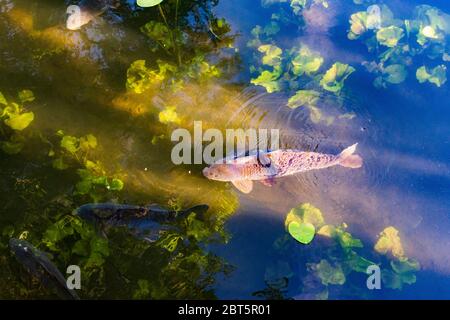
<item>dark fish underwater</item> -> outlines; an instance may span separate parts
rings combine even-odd
[[[106,227],[119,227],[124,226],[134,231],[136,236],[152,242],[158,240],[160,231],[175,229],[172,224],[183,219],[187,218],[190,214],[195,213],[200,219],[204,215],[209,208],[207,205],[198,205],[188,209],[179,211],[166,209],[156,205],[142,206],[122,204],[106,203],[99,203],[95,204],[86,204],[76,209],[74,213],[85,220],[90,222],[99,227],[103,234]]]
[[[9,240],[9,246],[11,251],[14,255],[19,263],[24,267],[31,276],[39,280],[42,285],[55,293],[59,297],[63,299],[72,299],[79,300],[79,298],[75,291],[67,288],[66,280],[56,266],[49,259],[45,253],[37,249],[25,240],[22,240],[13,238]]]

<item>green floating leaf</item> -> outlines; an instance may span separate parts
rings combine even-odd
[[[281,63],[281,56],[283,52],[282,51],[279,47],[272,45],[262,45],[258,47],[258,51],[265,54],[262,59],[262,63],[265,65],[272,66],[279,66]]]
[[[418,28],[417,41],[420,45],[424,46],[430,43],[434,43],[445,42],[445,38],[450,32],[450,25],[449,21],[450,17],[449,15],[444,13],[440,10],[434,7],[427,5],[421,5],[416,7],[416,13],[417,17],[415,21],[416,29]]]
[[[322,112],[319,108],[312,105],[306,105],[310,112],[310,120],[314,123],[316,124],[320,122],[321,121],[325,121],[326,125],[330,125],[333,123],[334,119],[334,117],[332,116],[324,116]]]
[[[421,67],[417,69],[416,76],[417,80],[421,83],[423,83],[427,81],[434,84],[439,87],[443,85],[447,80],[446,73],[446,66],[444,65],[439,65],[430,71],[424,66]]]
[[[318,234],[325,237],[332,238],[336,236],[336,227],[332,225],[325,225],[321,227],[317,233]]]
[[[292,221],[288,226],[288,230],[291,236],[299,242],[303,244],[308,244],[313,240],[315,233],[315,226],[310,223],[299,223],[295,221]]]
[[[298,224],[305,223],[311,223],[314,227],[319,228],[324,224],[324,219],[320,210],[309,203],[304,203],[297,207],[290,210],[286,217],[285,222],[286,229],[290,223],[294,221],[300,223]]]
[[[420,266],[419,262],[413,259],[401,259],[399,260],[392,260],[390,263],[393,270],[397,273],[402,273],[415,272],[420,270]]]
[[[298,76],[305,74],[309,75],[318,71],[322,65],[324,60],[320,55],[316,53],[311,51],[307,46],[302,46],[298,54],[294,57],[292,61],[293,69],[293,73]]]
[[[95,149],[97,146],[97,140],[95,136],[91,134],[89,134],[84,137],[81,137],[79,141],[80,148],[84,150],[84,151],[88,151],[90,149]]]
[[[110,184],[110,190],[117,191],[123,190],[124,184],[120,179],[114,178]]]
[[[32,112],[25,112],[27,113],[17,114],[10,114],[8,119],[7,119],[3,122],[7,125],[11,128],[18,131],[21,131],[28,127],[30,124],[34,119],[34,113]]]
[[[171,123],[180,124],[181,122],[181,120],[176,111],[176,107],[172,106],[169,106],[159,113],[159,121],[164,124],[167,124]]]
[[[312,266],[312,268],[316,273],[316,275],[320,278],[323,285],[342,285],[346,282],[346,278],[341,266],[339,265],[333,267],[327,260],[323,259],[319,263]]]
[[[407,72],[406,68],[402,65],[398,64],[393,64],[383,69],[383,79],[388,82],[392,84],[399,84],[403,82],[406,78],[407,76]]]
[[[348,39],[353,40],[358,38],[367,31],[367,19],[368,13],[365,11],[361,11],[355,13],[351,15],[350,20],[350,30],[348,34]]]
[[[127,89],[139,94],[155,86],[160,85],[165,78],[168,71],[173,72],[175,69],[175,67],[169,64],[160,62],[158,63],[160,70],[157,72],[146,67],[146,60],[135,60],[131,65],[127,71],[127,80],[126,85]]]
[[[385,46],[389,47],[393,47],[397,46],[398,42],[403,38],[404,34],[404,33],[403,29],[396,26],[390,26],[388,27],[382,28],[377,31],[376,38],[379,43]]]
[[[327,71],[320,82],[320,84],[325,90],[336,93],[340,92],[344,85],[344,81],[356,70],[354,68],[348,65],[337,62]]]
[[[405,283],[410,285],[416,283],[416,277],[415,272],[420,270],[420,265],[416,260],[403,258],[398,260],[392,260],[390,264],[391,264],[392,270],[382,270],[382,279],[386,287],[393,289],[401,289]]]
[[[347,37],[351,40],[354,40],[360,37],[369,30],[374,30],[384,26],[388,26],[395,23],[394,17],[392,11],[385,5],[377,5],[378,9],[357,12],[351,15],[350,20],[350,30]]]
[[[399,258],[403,258],[405,254],[399,235],[398,236],[399,231],[391,226],[386,228],[380,233],[379,238],[375,245],[374,249],[378,252],[382,254],[392,253],[393,256]]]
[[[345,262],[348,267],[352,270],[356,272],[365,273],[367,272],[367,268],[372,265],[375,265],[375,263],[359,255],[355,252],[354,251],[350,251],[346,257],[346,261]]]
[[[268,93],[271,93],[276,92],[280,90],[280,86],[278,80],[281,76],[282,70],[281,68],[276,68],[272,71],[268,71],[266,70],[261,73],[257,78],[253,79],[251,79],[251,83],[255,85],[259,85],[264,87]]]
[[[22,103],[31,102],[35,100],[35,98],[33,92],[30,90],[23,90],[18,93],[18,94],[19,99]]]
[[[176,234],[168,234],[167,236],[161,239],[158,243],[158,245],[170,252],[171,252],[175,251],[178,245],[180,239],[182,239],[181,236],[180,236]]]
[[[60,144],[61,147],[69,152],[73,154],[77,152],[79,148],[79,139],[75,137],[71,136],[64,136],[61,141]]]
[[[301,13],[301,9],[302,10],[306,7],[307,1],[308,0],[291,0],[290,3],[291,8],[292,8],[294,13],[297,14],[297,15]]]
[[[164,1],[162,0],[137,0],[137,5],[141,7],[152,7],[158,5]]]
[[[7,101],[3,94],[0,92],[0,104],[6,106],[8,105]]]
[[[350,248],[362,248],[363,244],[361,240],[353,237],[349,232],[345,231],[343,227],[338,227],[340,228],[336,228],[336,235],[341,246],[341,247],[345,249]]]
[[[293,109],[303,106],[308,105],[315,105],[315,104],[318,100],[320,96],[320,93],[314,90],[298,90],[296,94],[289,99],[288,102],[287,106]]]

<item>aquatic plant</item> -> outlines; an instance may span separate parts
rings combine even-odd
[[[264,87],[268,93],[296,90],[295,94],[289,98],[287,106],[293,109],[300,107],[304,107],[309,110],[310,118],[313,123],[318,123],[323,120],[327,125],[331,124],[334,120],[333,116],[324,115],[318,106],[323,92],[331,92],[339,96],[343,88],[345,80],[356,70],[353,67],[339,62],[334,63],[326,72],[320,75],[320,70],[324,63],[323,57],[318,53],[311,50],[308,46],[301,44],[300,47],[294,47],[288,50],[283,50],[275,45],[270,45],[267,44],[258,46],[258,51],[264,54],[261,60],[261,67],[251,66],[251,71],[255,73],[259,73],[256,78],[252,78],[250,83]]]
[[[398,234],[398,230],[391,226],[386,228],[379,234],[379,238],[374,248],[376,251],[382,254],[391,253],[394,257],[399,258],[404,257],[404,250],[400,238]]]
[[[33,92],[29,90],[23,90],[18,93],[18,102],[8,102],[3,94],[0,91],[0,133],[2,136],[2,141],[0,141],[0,146],[3,151],[8,154],[16,154],[20,152],[24,146],[24,143],[26,138],[22,131],[28,127],[33,121],[35,117],[33,111],[26,111],[24,104],[34,101],[35,99]]]
[[[221,76],[221,72],[217,65],[208,62],[208,55],[223,48],[232,46],[233,36],[228,35],[230,27],[225,20],[214,17],[207,9],[207,4],[198,4],[192,8],[177,1],[175,5],[175,16],[170,20],[163,11],[171,9],[170,5],[165,9],[163,5],[158,3],[161,20],[152,20],[143,25],[140,30],[150,41],[150,50],[155,53],[160,53],[160,56],[167,56],[167,59],[157,59],[157,66],[146,66],[146,60],[137,60],[131,64],[127,72],[127,89],[138,94],[155,89],[180,90],[185,82],[197,81],[202,82]],[[191,44],[206,39],[210,39],[209,43],[193,48]],[[191,13],[195,15],[195,24],[192,24],[187,16]]]
[[[323,76],[320,82],[320,84],[325,90],[330,91],[335,93],[339,93],[342,89],[345,81],[355,70],[354,68],[348,65],[337,62],[329,69],[327,71]]]
[[[419,262],[406,257],[397,231],[392,225],[381,232],[378,240],[374,247],[376,254],[366,252],[362,255],[363,242],[347,231],[348,226],[344,223],[338,226],[326,224],[321,211],[309,203],[304,203],[290,210],[285,218],[285,227],[289,234],[279,237],[273,244],[279,263],[278,272],[273,272],[274,265],[268,266],[266,274],[271,274],[271,281],[265,280],[267,288],[253,294],[264,297],[277,293],[279,297],[287,298],[288,284],[294,287],[297,283],[302,287],[301,294],[294,298],[321,299],[327,299],[341,286],[345,286],[349,278],[359,277],[363,279],[360,291],[366,291],[365,280],[367,268],[372,265],[379,265],[381,269],[382,283],[386,288],[395,289],[400,289],[406,284],[412,285],[416,280],[415,274],[420,268]],[[314,234],[313,229],[319,230]],[[293,274],[292,270],[299,270]],[[354,286],[352,290],[358,290]],[[305,225],[304,229],[299,227]],[[299,246],[298,242],[304,244]],[[309,230],[306,225],[310,226]]]
[[[327,0],[261,0],[261,3],[263,7],[267,7],[278,3],[289,3],[290,6],[292,10],[296,15],[300,14],[303,9],[309,8],[314,5],[320,5],[324,7],[324,8],[328,8],[329,5]]]
[[[429,70],[424,66],[418,68],[416,72],[416,76],[417,80],[421,83],[423,83],[427,81],[434,84],[438,87],[442,86],[447,80],[446,73],[446,66],[444,65],[440,65],[430,70]]]
[[[104,193],[108,191],[119,191],[123,189],[124,185],[123,181],[116,174],[110,175],[107,174],[104,166],[101,161],[92,158],[92,150],[96,149],[98,144],[96,137],[91,134],[86,135],[79,138],[74,136],[65,135],[64,131],[60,130],[56,133],[60,140],[59,147],[50,149],[49,156],[53,158],[52,164],[55,169],[60,170],[65,170],[72,166],[76,168],[80,181],[75,186],[75,194],[80,195],[88,195],[95,201],[99,201],[104,197]]]
[[[152,7],[158,5],[164,1],[162,0],[137,0],[136,2],[138,6],[143,7]]]
[[[395,18],[388,6],[383,4],[378,6],[380,12],[372,13],[365,11],[359,11],[350,16],[350,29],[348,35],[349,40],[361,39],[366,45],[369,51],[377,54],[377,60],[363,63],[368,71],[375,74],[374,86],[379,88],[386,87],[390,84],[400,84],[406,80],[408,73],[407,69],[414,64],[415,59],[422,61],[426,59],[433,61],[439,59],[446,63],[447,36],[450,32],[449,16],[438,9],[427,5],[416,6],[414,16],[410,19],[401,20]],[[445,65],[439,65],[429,74],[425,66],[418,69],[416,73],[417,80],[422,83],[428,81],[435,84],[439,87],[446,81],[446,70]]]

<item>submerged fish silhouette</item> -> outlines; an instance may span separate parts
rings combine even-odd
[[[247,156],[232,158],[227,158],[220,160],[203,170],[204,176],[211,180],[226,181],[232,182],[235,187],[244,193],[250,193],[253,187],[253,181],[259,181],[266,185],[271,186],[274,184],[273,178],[286,176],[311,170],[327,168],[332,166],[339,165],[349,168],[358,168],[362,166],[362,158],[354,153],[356,151],[357,143],[343,150],[339,155],[324,154],[313,152],[307,152],[296,150],[278,150],[270,152],[258,151]]]
[[[74,6],[70,6],[68,9],[69,18],[68,16],[66,24],[67,29],[72,30],[77,30],[90,22],[98,16],[102,15],[106,11],[111,8],[117,8],[119,5],[119,1],[115,0],[82,0],[78,2],[78,9]]]
[[[118,226],[125,226],[135,231],[137,237],[141,237],[149,241],[156,241],[159,236],[159,232],[163,230],[173,229],[173,226],[168,225],[186,217],[194,212],[201,217],[209,208],[207,205],[198,205],[188,209],[179,211],[165,209],[157,205],[142,206],[108,203],[99,203],[95,204],[86,204],[76,209],[75,213],[84,219],[94,223],[102,229],[107,226],[117,227]]]
[[[80,299],[74,291],[67,288],[66,280],[56,266],[48,258],[45,253],[40,251],[26,241],[18,239],[12,238],[9,242],[10,249],[17,259],[33,277],[37,278],[44,286],[53,291],[62,299]]]

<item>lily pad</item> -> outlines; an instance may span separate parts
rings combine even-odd
[[[27,113],[17,114],[10,114],[8,119],[4,121],[6,125],[7,125],[13,129],[19,131],[21,131],[28,127],[30,124],[34,119],[34,113],[32,112],[25,112]]]
[[[258,49],[258,51],[265,54],[262,59],[262,63],[265,65],[272,66],[279,66],[281,63],[281,56],[283,52],[279,47],[272,45],[261,45]]]
[[[446,66],[444,65],[439,65],[430,71],[424,66],[421,67],[417,69],[416,76],[417,80],[421,83],[423,83],[427,81],[434,84],[439,87],[444,84],[447,80],[446,73]]]
[[[322,65],[324,60],[320,55],[316,53],[311,51],[307,46],[302,46],[297,55],[293,58],[292,62],[293,68],[293,73],[298,76],[305,74],[309,75],[318,71]]]
[[[393,270],[397,273],[402,273],[415,272],[420,270],[420,266],[419,262],[413,259],[401,259],[399,260],[392,260],[390,263]]]
[[[325,237],[331,238],[336,236],[336,227],[332,225],[325,225],[321,227],[317,233],[318,234]]]
[[[137,5],[141,7],[152,7],[158,5],[164,1],[162,0],[137,0]]]
[[[405,254],[399,235],[398,236],[399,231],[395,228],[391,226],[386,228],[380,233],[379,238],[375,245],[374,249],[379,253],[384,254],[391,253],[395,257],[399,258],[403,258]]]
[[[110,184],[109,183],[110,189],[110,190],[117,191],[123,190],[124,184],[120,179],[114,178]]]
[[[305,203],[295,208],[291,209],[286,217],[285,222],[286,229],[290,223],[294,221],[300,223],[310,223],[316,228],[320,228],[324,223],[324,219],[320,210],[309,203]]]
[[[7,101],[3,94],[0,92],[0,104],[6,106],[8,105]]]
[[[399,84],[403,82],[406,78],[407,76],[407,72],[406,68],[402,65],[400,64],[394,64],[388,66],[383,69],[383,76],[384,80],[392,84]]]
[[[291,236],[299,242],[303,244],[308,244],[313,240],[315,233],[315,226],[310,223],[299,223],[295,221],[294,221],[289,224],[288,229],[289,232]]]
[[[376,37],[377,41],[381,44],[388,47],[395,47],[398,43],[403,37],[404,33],[403,29],[396,26],[390,26],[388,27],[382,28],[377,32]]]
[[[18,93],[18,94],[19,99],[22,103],[31,102],[35,100],[35,98],[33,92],[30,90],[23,90]]]
[[[280,77],[282,72],[281,68],[274,68],[274,70],[272,71],[268,71],[266,70],[261,73],[257,78],[253,79],[251,79],[251,83],[257,85],[263,86],[266,90],[269,93],[276,92],[280,90],[280,85],[278,81]]]
[[[367,31],[367,21],[368,13],[364,11],[360,11],[355,13],[351,15],[350,20],[350,30],[348,34],[348,39],[353,40],[358,38]]]
[[[313,269],[316,273],[319,278],[320,278],[323,285],[342,285],[346,282],[346,278],[341,266],[339,265],[333,267],[327,260],[323,259],[319,263],[313,266]]]
[[[169,106],[159,113],[159,121],[162,123],[167,124],[171,123],[180,124],[181,122],[181,120],[176,111],[176,107],[172,106]]]
[[[320,93],[314,90],[298,90],[296,94],[289,99],[288,102],[287,106],[293,109],[306,105],[314,105],[320,97]]]
[[[77,152],[79,148],[79,139],[75,137],[71,136],[64,136],[61,141],[60,143],[61,147],[68,151],[68,152],[73,153]]]
[[[336,62],[325,74],[320,82],[320,84],[325,90],[336,93],[340,92],[344,85],[344,81],[356,70],[354,68],[346,64]]]

